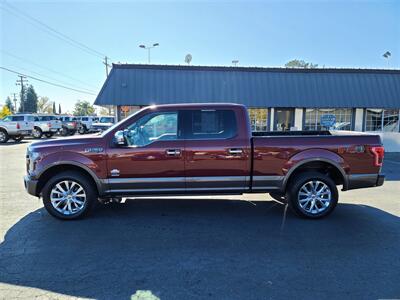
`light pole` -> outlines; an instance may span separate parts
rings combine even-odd
[[[159,46],[159,43],[155,43],[151,46],[147,46],[143,45],[144,44],[139,45],[139,47],[147,50],[148,52],[148,62],[150,65],[151,60],[151,56],[150,53],[151,49],[156,47]]]
[[[387,61],[387,68],[389,68],[389,58],[391,57],[391,53],[388,51],[387,51],[382,55]]]
[[[236,67],[239,62],[239,60],[232,60],[232,64]]]

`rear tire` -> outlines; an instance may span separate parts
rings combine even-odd
[[[67,128],[63,127],[61,131],[60,130],[60,135],[63,136],[67,136],[69,133]]]
[[[59,219],[66,220],[72,220],[82,218],[88,214],[97,200],[97,192],[93,186],[93,183],[87,177],[80,173],[75,171],[67,171],[60,173],[50,179],[45,185],[42,191],[43,202],[45,207],[49,214]]]
[[[336,206],[338,201],[338,191],[335,182],[327,175],[317,172],[305,172],[307,173],[300,174],[291,180],[287,187],[286,198],[290,207],[298,216],[312,219],[316,219],[324,217],[332,213]]]
[[[80,127],[78,132],[80,133],[78,134],[84,134],[88,131],[87,130],[85,126],[82,126]]]
[[[45,135],[47,138],[51,138],[54,134],[55,133],[45,133]]]
[[[37,127],[35,127],[32,132],[33,138],[38,139],[40,139],[42,137],[43,133],[41,129]]]
[[[9,140],[9,136],[7,132],[6,131],[1,129],[0,132],[0,143],[5,143]]]

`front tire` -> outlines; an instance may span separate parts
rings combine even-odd
[[[50,138],[55,134],[51,133],[45,133],[45,136],[48,138]]]
[[[65,171],[51,178],[45,185],[42,191],[43,201],[46,210],[53,216],[59,219],[66,220],[72,220],[82,218],[87,215],[97,200],[97,193],[90,179],[78,172],[72,171]]]
[[[35,127],[32,132],[33,138],[38,139],[40,139],[42,137],[43,133],[41,129],[37,127]]]
[[[80,135],[81,134],[82,135],[86,133],[87,131],[86,127],[85,126],[81,126],[78,131]]]
[[[324,217],[330,214],[336,207],[338,200],[338,191],[335,182],[327,175],[317,172],[306,172],[297,176],[290,182],[288,188],[287,186],[286,198],[291,209],[298,215],[305,218],[316,219]]]

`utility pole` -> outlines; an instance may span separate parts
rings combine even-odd
[[[12,93],[13,97],[14,106],[13,111],[13,113],[16,113],[17,111],[17,99],[16,97],[17,93]]]
[[[16,85],[20,85],[21,86],[20,99],[21,110],[23,113],[25,109],[24,104],[24,97],[25,89],[24,84],[28,82],[28,81],[25,76],[21,75],[18,75],[19,79],[17,80]]]
[[[113,67],[109,64],[108,63],[108,58],[106,55],[103,62],[104,66],[105,64],[106,70],[106,77],[108,77],[109,73],[109,69],[107,68],[111,67],[109,68]]]

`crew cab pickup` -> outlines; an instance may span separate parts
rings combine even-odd
[[[22,114],[17,115],[10,115],[3,118],[0,122],[0,143],[6,143],[10,138],[19,143],[23,138],[23,137],[31,134],[33,129],[34,123],[34,117],[30,115]]]
[[[43,198],[44,206],[51,215],[61,219],[75,219],[86,215],[98,199],[118,199],[128,196],[269,193],[274,198],[289,205],[295,213],[302,217],[313,218],[324,217],[333,211],[338,201],[337,186],[342,186],[343,191],[354,189],[381,186],[384,181],[384,175],[380,174],[384,154],[384,150],[379,136],[324,131],[312,132],[270,132],[252,133],[246,107],[236,104],[176,104],[146,107],[98,135],[60,139],[35,143],[28,147],[26,165],[25,187],[31,195]]]
[[[34,128],[32,134],[35,139],[40,139],[43,135],[43,134],[48,138],[52,137],[52,136],[58,132],[61,128],[62,123],[61,122],[57,117],[53,115],[49,115],[45,114],[41,115],[35,115],[35,117]]]

